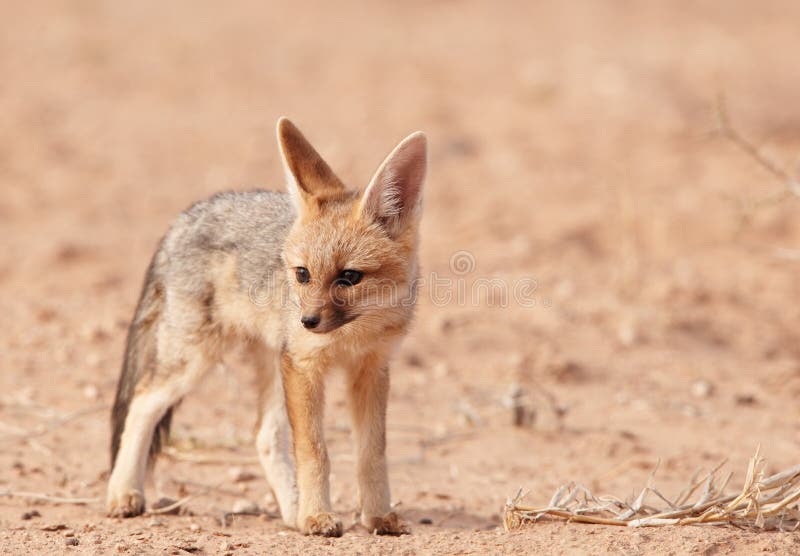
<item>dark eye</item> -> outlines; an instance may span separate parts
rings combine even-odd
[[[337,284],[347,287],[352,286],[359,283],[363,277],[363,273],[355,270],[347,269],[342,271],[337,279]]]
[[[297,267],[295,270],[296,278],[298,282],[304,284],[310,282],[310,273],[306,268],[302,267]]]

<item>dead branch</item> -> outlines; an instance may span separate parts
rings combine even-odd
[[[774,162],[765,156],[758,147],[735,128],[731,123],[724,97],[721,93],[717,98],[716,107],[717,129],[720,134],[773,176],[780,181],[785,188],[778,193],[759,200],[756,204],[761,205],[780,201],[791,195],[800,196],[800,181]]]
[[[43,493],[30,492],[14,491],[7,490],[5,491],[0,491],[0,497],[22,498],[24,499],[42,501],[57,504],[66,504],[83,505],[95,503],[100,500],[97,498],[75,498],[54,496]]]
[[[800,512],[797,505],[800,500],[800,464],[768,477],[764,476],[765,462],[758,449],[750,460],[743,485],[737,494],[724,493],[732,474],[721,474],[721,463],[699,481],[695,475],[673,503],[653,487],[655,471],[650,475],[647,485],[633,502],[627,503],[613,497],[596,497],[584,487],[573,482],[559,488],[547,506],[538,508],[521,504],[523,496],[521,491],[507,501],[504,516],[505,530],[512,530],[537,521],[546,515],[577,522],[632,527],[703,524],[728,524],[785,530],[791,530],[800,526]],[[647,503],[645,498],[652,493],[665,508],[660,509]],[[696,501],[689,500],[702,485]]]

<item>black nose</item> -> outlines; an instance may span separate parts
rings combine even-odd
[[[317,316],[302,316],[300,320],[304,327],[308,329],[313,329],[319,324],[320,320],[320,316],[316,315]]]

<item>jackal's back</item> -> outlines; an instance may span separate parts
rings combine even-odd
[[[167,233],[161,248],[165,255],[164,266],[155,270],[163,275],[168,285],[182,291],[203,291],[203,282],[210,280],[209,271],[215,267],[214,262],[225,256],[232,257],[236,267],[236,276],[240,286],[246,290],[269,274],[275,272],[281,265],[281,252],[286,235],[295,217],[294,210],[287,194],[269,191],[221,193],[195,204],[181,214]]]

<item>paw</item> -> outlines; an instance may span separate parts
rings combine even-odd
[[[410,534],[411,531],[407,523],[400,518],[395,512],[390,512],[381,517],[374,517],[362,516],[362,523],[370,532],[374,532],[380,535],[391,535],[396,536]]]
[[[124,518],[137,516],[143,513],[145,505],[144,496],[142,492],[132,489],[124,489],[118,492],[113,492],[109,489],[107,501],[107,512],[110,517],[120,517]]]
[[[343,527],[341,522],[332,513],[321,513],[316,515],[307,517],[302,524],[302,530],[305,535],[316,535],[330,537],[340,537],[343,533]]]

